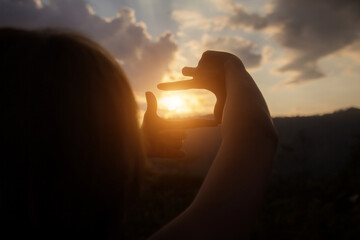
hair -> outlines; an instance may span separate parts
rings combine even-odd
[[[136,102],[126,77],[116,60],[107,52],[97,44],[78,34],[55,30],[37,30],[33,31],[5,28],[0,30],[1,107],[2,115],[1,119],[0,202],[0,218],[7,223],[1,227],[13,231],[12,235],[19,233],[40,237],[59,238],[66,236],[97,237],[103,239],[118,235],[121,231],[121,225],[125,208],[136,192],[144,157],[144,151],[139,131]]]

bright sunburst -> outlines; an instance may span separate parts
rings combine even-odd
[[[179,110],[179,108],[185,104],[183,100],[183,99],[179,98],[181,97],[175,96],[167,96],[163,98],[158,102],[165,107],[170,111],[174,111]]]
[[[212,113],[216,99],[214,95],[209,92],[204,90],[189,90],[185,91],[165,92],[158,97],[158,112],[160,116],[167,118],[183,118],[204,115],[212,114]]]

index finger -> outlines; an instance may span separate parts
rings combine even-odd
[[[182,90],[193,89],[200,88],[197,83],[197,82],[192,79],[190,80],[186,80],[171,82],[167,82],[158,84],[157,87],[161,90]]]
[[[147,108],[146,112],[151,114],[155,114],[156,116],[157,112],[157,101],[155,95],[151,92],[146,92],[145,94],[146,96]]]

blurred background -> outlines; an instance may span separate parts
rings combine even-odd
[[[280,142],[263,208],[252,239],[276,238],[283,239],[360,239],[360,30],[360,1],[353,0],[181,0],[0,0],[0,27],[8,26],[32,29],[54,27],[80,32],[105,47],[118,61],[128,75],[140,108],[139,121],[146,107],[144,91],[153,91],[159,100],[159,114],[165,118],[183,118],[197,116],[210,117],[216,99],[211,93],[201,90],[162,92],[156,89],[157,83],[185,79],[181,74],[182,66],[195,66],[205,50],[210,49],[230,52],[240,57],[260,88],[267,102],[280,137]],[[152,172],[143,186],[143,192],[135,209],[129,213],[127,220],[129,239],[143,239],[185,209],[195,196],[221,142],[220,128],[205,128],[190,130],[184,148],[188,155],[181,159],[150,159]]]

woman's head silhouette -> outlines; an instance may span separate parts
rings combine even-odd
[[[52,238],[72,235],[97,237],[114,236],[119,231],[125,206],[136,190],[139,174],[144,156],[137,118],[137,106],[131,89],[125,76],[116,60],[97,44],[77,34],[52,30],[30,31],[5,28],[0,30],[1,105],[2,115],[1,133],[2,139],[1,168],[1,216],[8,226],[16,226],[24,233],[42,235]]]

